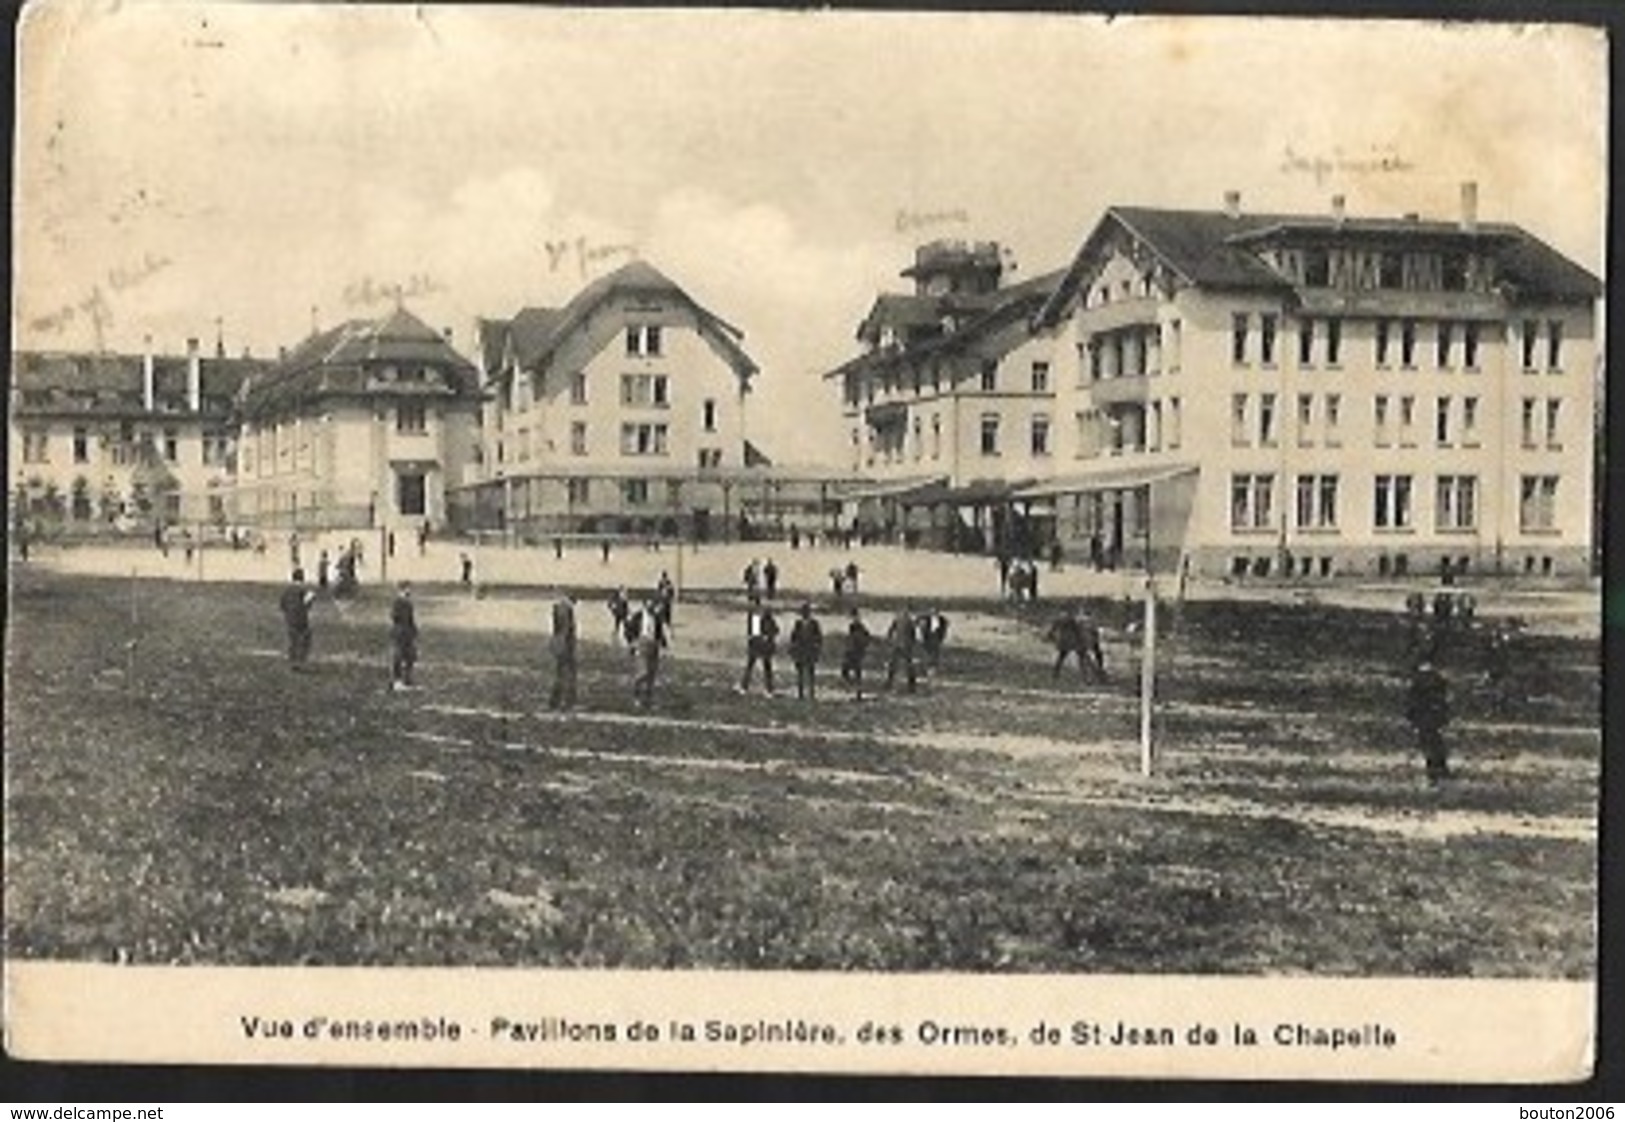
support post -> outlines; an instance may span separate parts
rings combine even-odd
[[[1155,773],[1155,746],[1153,740],[1153,719],[1156,646],[1156,595],[1153,582],[1148,575],[1145,590],[1145,596],[1141,674],[1140,767],[1142,776],[1149,778]]]

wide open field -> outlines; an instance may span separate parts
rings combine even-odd
[[[107,579],[24,567],[14,571],[7,653],[7,941],[12,956],[152,963],[487,965],[1589,977],[1594,972],[1596,809],[1601,744],[1596,640],[1530,635],[1519,653],[1522,699],[1509,714],[1491,715],[1470,641],[1447,661],[1460,718],[1452,733],[1460,778],[1430,792],[1400,715],[1402,638],[1392,615],[1325,606],[1205,601],[1187,604],[1164,650],[1159,775],[1137,776],[1137,684],[1120,605],[1105,604],[1111,684],[1051,683],[1040,615],[961,599],[942,674],[919,694],[853,703],[827,678],[817,703],[733,694],[742,628],[736,603],[685,600],[668,675],[653,710],[632,707],[626,655],[609,644],[601,603],[583,602],[583,712],[567,718],[545,712],[545,597],[509,590],[475,601],[449,588],[420,590],[421,689],[401,695],[385,690],[386,600],[317,608],[315,670],[296,675],[281,660],[275,585]]]

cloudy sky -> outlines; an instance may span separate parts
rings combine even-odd
[[[813,461],[840,447],[834,396],[817,375],[854,352],[853,330],[878,289],[899,289],[915,243],[935,237],[994,238],[1010,248],[1018,279],[1061,266],[1109,204],[1219,206],[1228,187],[1257,209],[1323,211],[1339,192],[1353,214],[1455,215],[1460,181],[1477,181],[1483,219],[1519,222],[1600,275],[1605,192],[1606,58],[1602,35],[1576,28],[1079,16],[640,11],[53,0],[32,10],[21,32],[15,321],[21,346],[85,347],[182,349],[188,335],[212,344],[220,316],[228,349],[265,354],[337,319],[388,310],[392,285],[407,286],[411,308],[467,346],[474,317],[567,300],[584,281],[638,253],[742,330],[764,373],[751,407],[751,436],[783,461]]]

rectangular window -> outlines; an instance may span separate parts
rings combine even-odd
[[[1262,365],[1271,366],[1276,362],[1275,354],[1278,325],[1278,315],[1271,313],[1260,314],[1260,360]]]
[[[705,433],[715,433],[717,429],[717,421],[718,413],[716,400],[707,398],[702,402],[702,428]]]
[[[663,423],[623,423],[621,430],[622,437],[621,451],[624,456],[663,456],[667,454],[668,426]]]
[[[1296,525],[1300,530],[1335,529],[1337,525],[1338,476],[1332,474],[1320,475],[1298,475],[1296,482]]]
[[[1050,456],[1050,420],[1048,416],[1039,415],[1033,417],[1031,423],[1031,456],[1038,458]]]
[[[1521,337],[1522,367],[1526,372],[1535,370],[1536,349],[1538,345],[1539,323],[1534,320],[1524,320],[1522,324]]]
[[[1326,320],[1326,364],[1331,367],[1337,367],[1340,363],[1341,339],[1341,320],[1336,318]]]
[[[1247,424],[1248,408],[1248,395],[1244,393],[1238,393],[1232,395],[1232,446],[1244,447],[1249,445],[1249,436]]]
[[[649,500],[649,483],[648,479],[634,478],[622,480],[622,495],[624,503],[629,506],[635,506],[647,504]]]
[[[1545,439],[1546,447],[1551,450],[1561,450],[1562,442],[1559,436],[1559,425],[1562,400],[1555,398],[1551,398],[1546,401],[1546,412]]]
[[[941,418],[940,414],[933,414],[931,421],[931,448],[930,455],[933,460],[940,458],[942,429]]]
[[[1478,369],[1479,363],[1480,328],[1478,324],[1473,322],[1463,324],[1463,363],[1465,370],[1474,371]]]
[[[916,415],[912,418],[910,448],[912,458],[917,461],[923,456],[923,417]]]
[[[1341,395],[1336,393],[1326,394],[1324,405],[1324,442],[1329,447],[1341,447]]]
[[[1182,413],[1181,402],[1179,397],[1172,397],[1167,400],[1167,406],[1165,415],[1164,446],[1170,450],[1178,450],[1181,445]]]
[[[1554,372],[1561,370],[1561,353],[1563,337],[1563,323],[1559,320],[1550,320],[1547,324],[1548,333],[1547,342],[1547,369]]]
[[[1399,443],[1401,447],[1413,447],[1415,443],[1415,398],[1411,395],[1402,395],[1399,400]]]
[[[566,480],[567,496],[567,502],[573,505],[584,505],[590,502],[590,489],[591,479],[573,477]]]
[[[424,434],[427,430],[425,405],[421,402],[401,402],[397,407],[397,432],[405,434]],[[281,448],[278,453],[287,452],[287,448]]]
[[[1098,382],[1102,380],[1104,374],[1103,365],[1103,350],[1099,337],[1092,337],[1087,345],[1089,360],[1089,370],[1091,382]]]
[[[174,428],[165,428],[163,432],[163,457],[166,462],[173,464],[179,462],[179,437],[178,430]]]
[[[426,514],[426,490],[425,475],[420,472],[404,472],[397,475],[397,505],[398,513],[403,516],[422,516]]]
[[[571,381],[570,400],[572,405],[583,405],[587,403],[587,376],[585,372],[575,372],[572,376]]]
[[[1412,477],[1408,475],[1377,475],[1375,482],[1373,514],[1375,529],[1409,529],[1412,524],[1412,506],[1411,499]]]
[[[989,360],[983,363],[980,370],[980,388],[982,392],[995,392],[997,388],[997,361]]]
[[[1475,395],[1462,398],[1462,415],[1461,438],[1464,447],[1477,447],[1479,443],[1478,425],[1479,409],[1479,400]]]
[[[1408,369],[1414,367],[1415,349],[1417,335],[1416,324],[1414,320],[1405,319],[1401,321],[1400,352],[1401,366]]]
[[[1441,531],[1470,531],[1477,528],[1477,480],[1475,476],[1465,475],[1440,475],[1437,481],[1435,509],[1436,528]]]
[[[1390,337],[1390,323],[1386,320],[1378,320],[1375,324],[1375,364],[1379,367],[1386,367],[1389,363]]]
[[[722,453],[721,448],[700,448],[698,452],[698,466],[702,469],[716,469],[721,467]]]
[[[1311,446],[1313,442],[1313,434],[1311,428],[1313,421],[1313,404],[1314,398],[1312,394],[1300,393],[1297,397],[1297,443],[1301,446]]]
[[[626,330],[626,352],[629,357],[658,357],[661,353],[661,329],[659,325],[629,325]]]
[[[73,429],[72,440],[72,456],[74,464],[82,464],[89,461],[89,436],[88,429],[84,427],[77,427]]]
[[[1000,419],[999,414],[982,414],[980,422],[980,451],[983,456],[998,456],[999,432]]]
[[[48,462],[48,437],[46,431],[34,430],[24,430],[23,437],[23,462],[36,464]]]
[[[1232,317],[1232,355],[1233,363],[1237,365],[1245,364],[1247,360],[1248,340],[1250,318],[1247,313],[1234,313]]]
[[[1276,395],[1272,393],[1265,393],[1260,395],[1259,418],[1259,445],[1265,447],[1274,447],[1276,443]]]
[[[1523,476],[1521,480],[1520,497],[1520,529],[1524,532],[1548,532],[1556,529],[1555,503],[1559,476]]]
[[[1313,366],[1314,358],[1315,322],[1312,318],[1304,318],[1301,323],[1298,339],[1299,344],[1298,353],[1299,366],[1308,367]]]
[[[1451,443],[1450,425],[1451,413],[1451,398],[1447,396],[1441,396],[1436,399],[1435,428],[1435,443],[1441,447],[1448,447]]]
[[[1044,361],[1034,361],[1031,366],[1031,390],[1036,393],[1047,393],[1049,389],[1050,362]]]
[[[1436,347],[1436,366],[1441,369],[1449,369],[1451,365],[1451,352],[1453,344],[1453,324],[1448,321],[1441,321],[1437,324]]]
[[[570,428],[570,442],[571,454],[577,456],[586,456],[588,452],[588,427],[586,422],[572,422]]]
[[[1536,415],[1538,404],[1537,398],[1522,398],[1521,409],[1521,443],[1524,449],[1533,449],[1536,445]]]
[[[1269,529],[1272,523],[1273,491],[1274,476],[1270,474],[1243,474],[1232,475],[1232,530],[1254,530]]]

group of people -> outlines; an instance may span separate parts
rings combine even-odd
[[[1459,648],[1463,639],[1477,630],[1476,600],[1470,595],[1441,590],[1430,600],[1420,591],[1406,597],[1407,657],[1410,666],[1404,713],[1416,736],[1429,784],[1436,786],[1450,777],[1449,748],[1445,734],[1452,717],[1451,687],[1442,667],[1449,653]],[[1490,624],[1483,646],[1482,674],[1494,713],[1504,715],[1513,704],[1513,645],[1519,621],[1501,619]]]
[[[905,604],[891,620],[885,636],[888,651],[885,688],[893,691],[901,678],[905,692],[915,693],[922,675],[929,676],[937,671],[950,626],[947,617],[934,608],[918,614]],[[748,693],[759,666],[765,693],[775,696],[774,665],[781,629],[772,607],[759,599],[752,599],[746,615],[746,662],[735,692]],[[784,647],[796,672],[797,698],[814,701],[817,693],[818,669],[824,654],[824,632],[810,602],[803,602],[793,622]],[[874,637],[856,606],[849,612],[839,677],[858,701],[864,697],[864,674],[868,652]]]
[[[996,558],[1000,595],[1019,601],[1034,602],[1039,598],[1039,566],[1032,558],[1014,557],[1001,551]]]
[[[312,611],[320,591],[307,584],[304,570],[296,566],[279,599],[279,607],[286,628],[288,661],[294,670],[301,671],[308,666],[313,642]],[[411,689],[417,658],[418,629],[410,582],[403,581],[397,588],[390,612],[391,630],[390,690]],[[353,553],[347,549],[341,557],[341,573],[349,572],[348,579],[341,574],[340,587],[348,580],[353,588]],[[327,556],[324,550],[318,562],[323,566],[321,587],[325,589]],[[336,598],[339,594],[336,588],[333,593]]]

